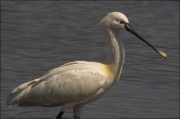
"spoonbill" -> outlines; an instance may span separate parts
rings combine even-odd
[[[120,38],[119,33],[120,30],[126,30],[133,34],[147,44],[159,54],[165,58],[168,56],[162,51],[156,48],[145,40],[133,30],[134,29],[130,26],[128,18],[122,13],[118,12],[111,12],[106,15],[98,24],[99,27],[103,29],[108,44],[109,50],[109,55],[106,62],[98,62],[78,61],[70,62],[63,65],[57,68],[51,70],[41,77],[28,82],[22,84],[13,90],[6,99],[7,105],[10,106],[20,106],[24,107],[29,106],[38,106],[47,107],[62,106],[60,111],[56,118],[57,119],[61,119],[62,115],[69,109],[73,108],[73,118],[79,118],[82,111],[83,106],[88,103],[95,101],[104,95],[113,85],[113,84],[117,83],[120,77],[124,61],[125,55],[123,45]]]

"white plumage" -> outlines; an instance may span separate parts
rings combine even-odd
[[[73,113],[74,118],[80,118],[81,111],[83,106],[88,103],[92,102],[98,99],[109,90],[111,86],[119,80],[125,56],[124,55],[124,50],[123,45],[119,38],[119,30],[125,29],[135,35],[139,38],[145,42],[150,46],[157,52],[163,56],[166,57],[165,53],[155,48],[142,38],[130,27],[129,22],[127,18],[124,14],[117,12],[112,12],[107,15],[100,21],[98,25],[102,28],[105,34],[109,48],[109,56],[106,63],[94,62],[78,61],[70,62],[52,70],[43,76],[37,79],[28,82],[21,85],[13,90],[9,95],[6,100],[8,106],[40,106],[47,107],[58,106],[62,106],[61,110],[56,118],[60,119],[65,111],[69,109],[73,108],[74,114]]]
[[[59,106],[65,103],[76,102],[75,104],[83,103],[92,102],[92,100],[97,98],[92,98],[94,95],[99,96],[106,86],[106,76],[104,72],[97,66],[102,64],[94,62],[75,61],[77,62],[71,62],[64,65],[58,68],[52,70],[42,77],[29,82],[25,83],[14,89],[7,99],[7,104],[9,105],[30,106]]]

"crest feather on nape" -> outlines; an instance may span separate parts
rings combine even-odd
[[[102,19],[98,24],[99,27],[104,28],[109,27],[109,26],[111,22],[110,21],[111,19],[107,16],[106,16],[103,18]]]

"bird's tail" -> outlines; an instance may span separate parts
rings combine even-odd
[[[16,88],[10,93],[6,99],[6,101],[7,105],[11,107],[12,106],[20,105],[22,103],[26,100],[27,96],[26,96],[31,88],[31,86],[39,80],[40,79],[37,79],[30,81],[23,84],[22,84]]]

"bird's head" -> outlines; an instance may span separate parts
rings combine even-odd
[[[156,48],[148,42],[141,37],[138,33],[136,33],[134,29],[130,26],[128,18],[122,13],[118,12],[112,12],[110,13],[109,13],[103,18],[102,19],[98,24],[98,26],[99,26],[104,29],[112,29],[119,32],[119,31],[124,29],[125,30],[126,30],[134,35],[140,39],[152,48],[159,54],[165,58],[168,56],[162,51]]]
[[[135,32],[130,25],[129,22],[128,18],[122,13],[120,12],[113,12],[109,13],[103,18],[102,19],[98,24],[98,26],[99,26],[104,29],[111,28],[115,29],[116,31],[125,30],[129,31],[130,32],[135,35],[134,32]]]
[[[129,20],[128,19],[123,13],[117,12],[113,12],[109,13],[103,18],[102,19],[99,23],[98,26],[99,26],[104,29],[112,27],[113,28],[118,31],[123,29],[127,29],[125,27],[126,24],[129,24]]]

